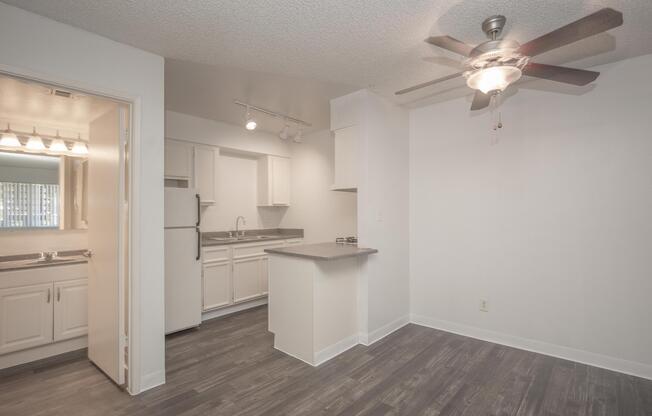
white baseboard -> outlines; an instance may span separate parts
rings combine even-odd
[[[323,349],[315,353],[314,359],[315,363],[314,366],[317,366],[329,360],[353,347],[359,344],[359,338],[357,333],[351,336],[343,339],[334,344]]]
[[[363,345],[368,346],[376,342],[411,322],[409,316],[404,316],[397,319],[375,330],[368,333],[359,333],[359,342]]]
[[[216,318],[224,316],[248,309],[264,305],[268,303],[268,297],[263,297],[265,298],[261,298],[222,308],[202,313],[202,322],[207,320]]]
[[[45,345],[28,349],[5,354],[0,357],[0,369],[3,369],[35,361],[46,358],[81,349],[86,348],[88,344],[86,336],[76,338]]]
[[[412,323],[464,336],[546,355],[606,369],[652,380],[652,365],[620,359],[613,357],[535,340],[520,337],[493,331],[416,314],[412,314],[410,319]]]

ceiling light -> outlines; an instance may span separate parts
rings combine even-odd
[[[473,71],[467,75],[467,85],[471,88],[482,91],[485,94],[495,91],[501,92],[512,83],[518,80],[521,76],[521,71],[518,67],[512,66],[494,66]]]
[[[21,147],[21,144],[17,136],[11,130],[8,123],[6,131],[2,133],[2,137],[0,139],[0,146],[15,148]]]
[[[257,123],[253,118],[250,113],[249,107],[247,105],[245,128],[250,131],[256,129],[257,125]]]
[[[37,135],[35,127],[34,126],[32,135],[28,138],[28,140],[26,144],[26,148],[30,150],[45,150],[45,146],[43,143],[42,139]]]
[[[289,126],[286,124],[279,134],[279,138],[283,140],[287,140],[289,136]]]
[[[87,155],[88,153],[88,149],[85,143],[81,141],[80,135],[78,135],[78,140],[80,141],[74,142],[72,149],[71,150],[72,154],[83,155]]]
[[[302,131],[299,129],[293,138],[293,141],[296,143],[301,143],[303,140],[302,135]]]
[[[56,138],[52,140],[49,146],[49,150],[55,152],[64,152],[68,151],[68,148],[64,141],[59,137],[59,133],[57,130]]]

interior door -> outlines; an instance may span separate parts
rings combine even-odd
[[[113,109],[107,112],[90,123],[88,195],[88,246],[92,253],[89,262],[88,293],[88,355],[90,360],[118,385],[124,384],[124,345],[125,341],[124,332],[124,289],[122,249],[125,229],[124,224],[126,213],[121,208],[124,195],[125,156],[124,152],[127,135],[126,124],[127,109],[118,105]]]

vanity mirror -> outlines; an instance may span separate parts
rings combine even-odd
[[[38,154],[8,151],[0,151],[0,232],[9,230],[68,229],[87,229],[86,213],[87,209],[87,190],[88,162],[86,158],[61,155]]]

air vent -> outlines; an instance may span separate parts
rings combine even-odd
[[[63,90],[57,89],[53,89],[52,91],[52,95],[65,98],[72,98],[73,96],[73,94],[71,92]]]

